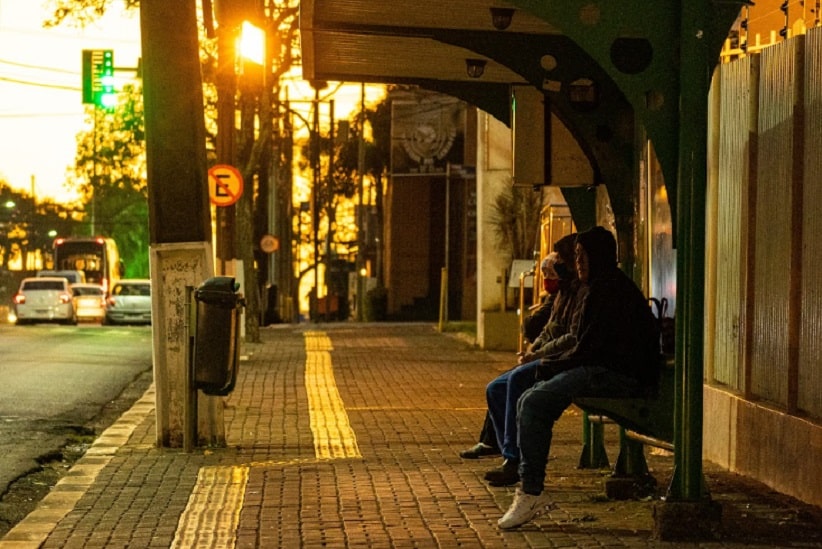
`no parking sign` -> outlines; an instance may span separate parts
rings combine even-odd
[[[229,206],[235,203],[241,197],[243,190],[243,181],[240,172],[232,166],[228,165],[216,165],[208,170],[208,178],[209,194],[211,203],[217,206]]]

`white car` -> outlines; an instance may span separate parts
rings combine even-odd
[[[122,279],[115,283],[107,300],[103,324],[151,324],[151,287],[149,279]]]
[[[38,322],[62,322],[68,324],[77,324],[77,315],[74,307],[73,296],[68,280],[61,277],[38,277],[23,279],[17,292],[13,297],[16,320],[17,325]]]
[[[37,273],[36,277],[60,277],[67,278],[70,284],[85,283],[86,281],[85,274],[83,271],[73,270],[42,270]]]
[[[106,308],[106,297],[104,288],[100,284],[82,283],[74,283],[71,287],[77,317],[79,321],[83,321],[102,322],[105,316]]]

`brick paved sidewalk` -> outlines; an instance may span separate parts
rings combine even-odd
[[[236,389],[225,401],[227,448],[200,449],[191,453],[155,447],[153,397],[150,393],[106,433],[32,515],[0,541],[0,549],[130,547],[298,548],[571,547],[822,547],[822,527],[817,510],[771,492],[757,484],[706,466],[711,497],[723,505],[723,531],[701,544],[667,544],[651,539],[653,506],[657,500],[619,502],[605,500],[602,483],[608,471],[578,470],[582,416],[573,408],[557,423],[547,481],[558,508],[517,530],[503,533],[495,524],[512,499],[513,489],[489,488],[481,479],[486,470],[499,464],[495,459],[461,460],[458,451],[475,443],[484,413],[484,385],[497,374],[513,365],[510,354],[482,352],[425,324],[338,324],[271,327],[262,331],[262,344],[247,344]],[[649,464],[663,494],[671,472],[672,456],[648,451]],[[616,460],[616,426],[606,426],[609,458]]]

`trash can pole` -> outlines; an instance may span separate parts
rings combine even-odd
[[[183,447],[184,452],[191,453],[196,445],[197,429],[197,390],[194,383],[194,347],[196,338],[197,316],[197,305],[193,298],[194,292],[194,286],[185,286],[185,304],[187,312],[185,324],[185,339],[187,343],[185,377],[186,394],[184,400],[184,414]]]

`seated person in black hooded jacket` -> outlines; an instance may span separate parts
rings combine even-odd
[[[577,235],[576,264],[580,281],[586,285],[588,290],[575,314],[579,315],[576,344],[557,359],[546,361],[552,377],[537,383],[522,394],[517,405],[517,416],[520,456],[518,470],[522,486],[517,489],[513,503],[497,524],[503,529],[514,528],[531,520],[552,504],[543,492],[545,473],[554,423],[577,396],[631,397],[643,392],[644,387],[655,384],[659,357],[659,335],[654,318],[646,298],[632,280],[617,267],[616,242],[612,234],[601,226]]]

